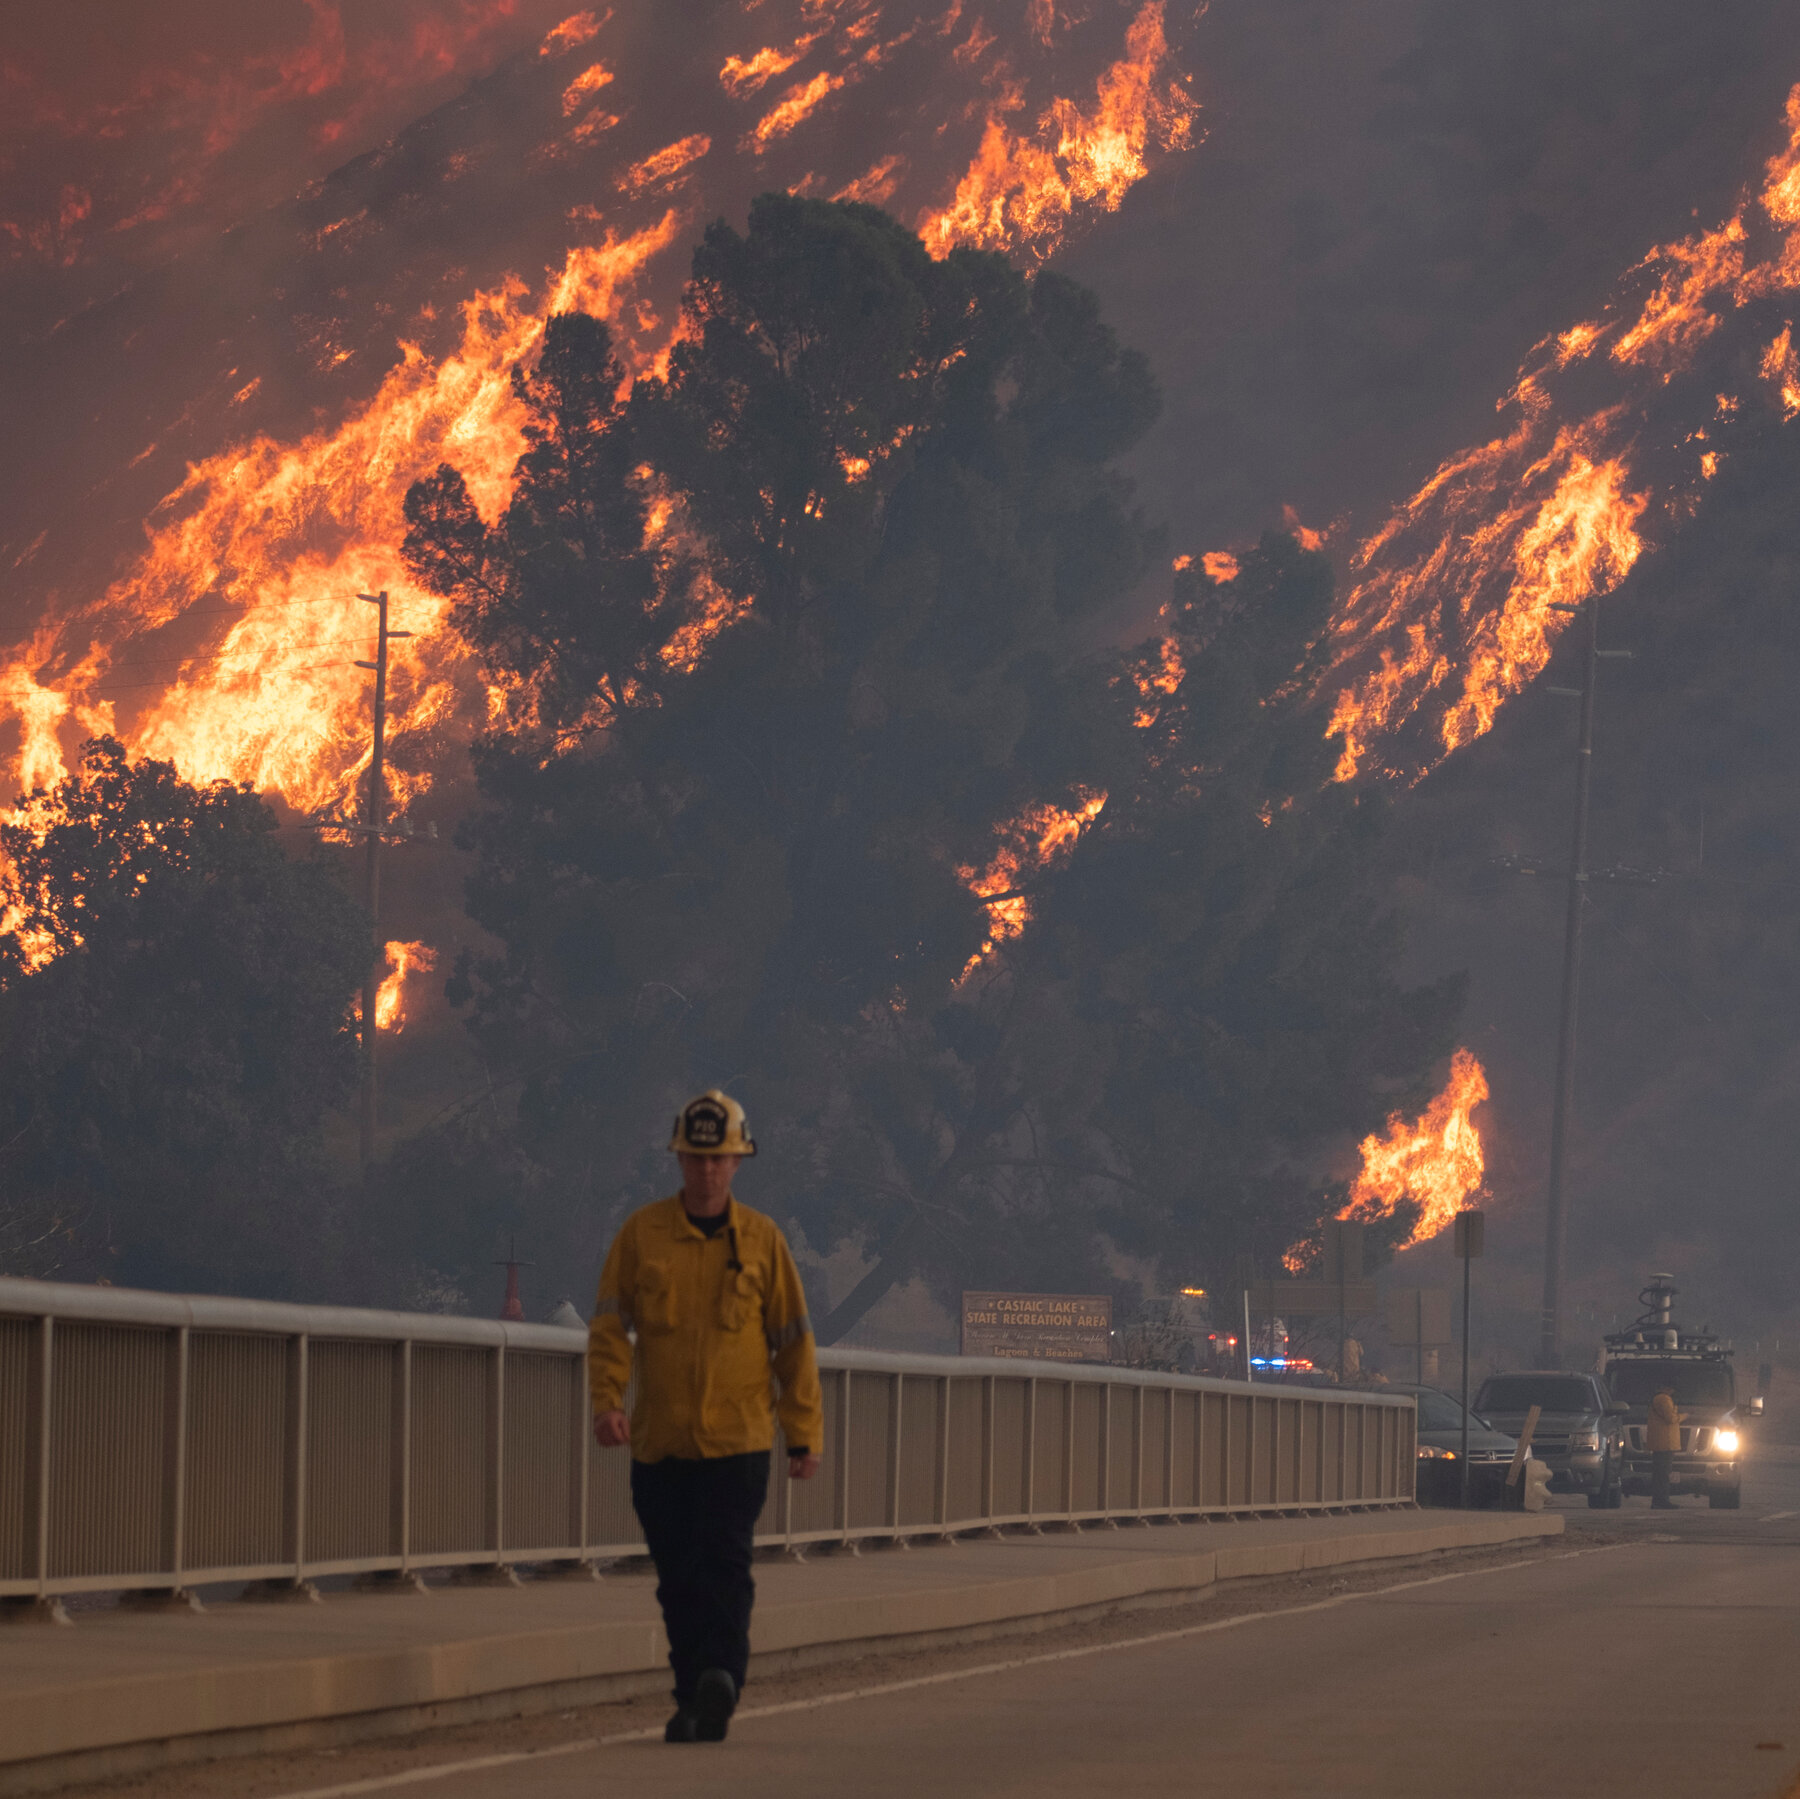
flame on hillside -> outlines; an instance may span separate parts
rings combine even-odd
[[[476,503],[490,517],[507,503],[524,414],[510,381],[512,367],[533,352],[549,315],[579,307],[609,317],[650,260],[675,242],[681,216],[671,211],[640,233],[574,249],[535,301],[515,279],[466,302],[460,347],[437,363],[410,345],[373,400],[335,429],[286,446],[263,436],[196,465],[157,511],[144,558],[106,597],[100,611],[141,633],[177,622],[196,605],[238,611],[216,646],[181,669],[128,736],[133,752],[173,760],[188,780],[244,780],[309,812],[349,804],[367,758],[367,682],[354,664],[370,633],[369,611],[355,595],[384,589],[394,596],[394,626],[416,634],[392,645],[389,729],[396,739],[428,733],[455,718],[471,681],[462,649],[442,628],[447,602],[411,587],[399,558],[405,489],[445,459],[462,468]],[[401,764],[389,776],[394,803],[404,809],[429,782],[429,773]],[[106,655],[94,648],[89,679],[106,673]],[[58,776],[62,770],[40,752],[40,773]]]
[[[1339,780],[1374,771],[1412,779],[1490,728],[1501,706],[1541,672],[1570,616],[1566,609],[1615,588],[1639,560],[1658,526],[1668,530],[1689,514],[1723,454],[1713,439],[1736,419],[1740,402],[1717,389],[1736,347],[1723,328],[1744,309],[1800,291],[1800,85],[1786,102],[1787,143],[1768,161],[1760,190],[1718,227],[1656,248],[1626,276],[1603,318],[1578,324],[1537,344],[1499,407],[1513,422],[1503,435],[1451,457],[1354,553],[1355,581],[1336,618],[1331,733],[1342,737]],[[1758,367],[1784,420],[1800,415],[1800,366],[1786,325],[1761,354]]]
[[[1028,133],[1014,130],[1005,119],[1021,103],[1016,88],[1005,87],[989,111],[980,150],[946,206],[922,214],[917,226],[929,249],[940,257],[959,245],[1051,256],[1080,207],[1116,212],[1130,188],[1147,174],[1150,151],[1173,153],[1191,145],[1197,105],[1174,70],[1166,35],[1164,0],[1146,0],[1127,34],[1125,54],[1100,76],[1092,107],[1084,109],[1065,97],[1056,99]]]
[[[1420,1213],[1406,1244],[1425,1242],[1445,1229],[1483,1185],[1485,1162],[1480,1134],[1472,1121],[1472,1111],[1489,1097],[1489,1086],[1482,1064],[1469,1050],[1460,1047],[1453,1056],[1446,1085],[1421,1116],[1409,1124],[1399,1113],[1389,1117],[1386,1137],[1370,1136],[1361,1143],[1362,1167],[1339,1217],[1371,1222],[1391,1216],[1403,1202],[1417,1203]]]
[[[1069,855],[1085,829],[1098,817],[1108,801],[1106,791],[1077,790],[1074,807],[1065,808],[1047,804],[1035,804],[997,829],[998,847],[984,868],[960,867],[957,875],[988,910],[988,937],[962,973],[964,979],[1000,946],[1022,935],[1032,916],[1029,889],[1030,880]]]
[[[343,810],[367,767],[367,681],[353,663],[369,656],[370,613],[354,596],[387,590],[396,627],[416,634],[393,644],[389,705],[392,799],[405,808],[430,784],[433,739],[449,744],[481,728],[507,696],[488,691],[446,627],[446,603],[411,586],[400,562],[403,496],[411,482],[446,460],[461,470],[484,517],[508,503],[523,414],[509,377],[533,353],[550,315],[578,307],[611,319],[633,373],[662,373],[672,337],[645,293],[652,280],[674,289],[664,261],[702,207],[661,197],[725,177],[711,136],[661,117],[666,140],[641,142],[597,170],[597,193],[639,208],[628,222],[585,202],[567,217],[606,228],[602,242],[576,245],[536,288],[511,275],[462,303],[460,340],[438,358],[408,343],[375,394],[332,425],[287,442],[265,433],[197,459],[148,519],[145,550],[102,597],[61,617],[0,666],[0,707],[20,722],[19,778],[27,788],[59,780],[77,730],[116,729],[132,751],[171,759],[187,779],[246,781],[306,811]],[[1015,184],[967,231],[947,212],[928,226],[938,254],[961,242],[996,242],[1042,257],[1057,246],[1076,206],[1111,208],[1146,170],[1148,150],[1186,145],[1194,104],[1178,84],[1158,0],[1132,14],[1121,55],[1100,76],[1091,106],[1053,97],[1039,126],[1054,178],[1036,199]],[[937,25],[881,39],[879,11],[861,0],[803,0],[784,44],[745,47],[717,71],[727,98],[750,106],[747,141],[760,157],[815,129],[828,99],[882,67],[906,45],[989,94],[1024,92],[994,34],[953,6]],[[613,15],[592,8],[565,17],[538,46],[557,132],[548,153],[606,155],[622,117],[590,103],[632,91],[634,70],[586,50]],[[909,177],[943,192],[943,174],[893,152],[862,169],[841,192],[884,201]],[[721,593],[666,646],[667,664],[690,669],[710,638],[745,610]],[[986,138],[973,166],[950,183],[966,200],[991,176]],[[1030,34],[1048,47],[1057,9],[1040,4]],[[257,391],[260,376],[233,374],[239,403]],[[788,76],[772,105],[765,88]],[[351,352],[327,346],[334,366]]]
[[[1386,1136],[1370,1135],[1360,1145],[1362,1166],[1338,1218],[1365,1223],[1380,1222],[1410,1202],[1418,1207],[1418,1216],[1402,1248],[1427,1241],[1449,1226],[1458,1212],[1483,1191],[1485,1164],[1480,1134],[1472,1120],[1473,1110],[1490,1096],[1483,1066],[1469,1050],[1460,1047],[1454,1054],[1446,1084],[1422,1115],[1410,1122],[1398,1112],[1388,1118]],[[1283,1259],[1289,1273],[1303,1273],[1317,1241],[1294,1246]]]
[[[405,1008],[405,984],[410,975],[428,973],[436,967],[436,951],[425,943],[414,941],[388,941],[385,946],[385,964],[389,971],[378,987],[375,1008],[376,1029],[396,1035],[404,1031],[407,1016]]]

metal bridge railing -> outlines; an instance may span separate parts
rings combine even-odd
[[[305,1582],[318,1576],[609,1560],[641,1552],[623,1452],[596,1450],[590,1434],[582,1333],[556,1327],[141,1292],[0,1278],[0,1598],[45,1598],[86,1589],[181,1590],[216,1581]],[[758,1539],[772,1545],[936,1535],[991,1526],[1403,1506],[1414,1501],[1415,1413],[1409,1398],[1263,1386],[1089,1365],[822,1351],[827,1420],[823,1470],[812,1483],[789,1483],[778,1459]]]

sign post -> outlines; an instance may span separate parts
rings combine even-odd
[[[1470,1494],[1469,1459],[1469,1367],[1471,1262],[1483,1253],[1485,1217],[1480,1209],[1467,1209],[1456,1214],[1454,1224],[1454,1248],[1464,1265],[1462,1335],[1460,1502],[1462,1507],[1467,1510]]]
[[[1111,1296],[1046,1295],[964,1291],[962,1298],[961,1354],[1016,1359],[1105,1362],[1111,1360]]]

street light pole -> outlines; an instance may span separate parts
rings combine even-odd
[[[1548,691],[1581,700],[1577,754],[1576,795],[1565,924],[1565,938],[1548,1190],[1540,1366],[1559,1367],[1568,1216],[1567,1171],[1568,1137],[1573,1114],[1578,1008],[1584,920],[1590,876],[1587,859],[1598,661],[1629,658],[1630,651],[1602,651],[1599,646],[1599,601],[1597,595],[1577,604],[1557,604],[1554,609],[1586,616],[1582,687],[1578,689],[1552,688]]]
[[[1598,603],[1592,597],[1578,607],[1586,623],[1577,764],[1573,844],[1569,869],[1562,984],[1546,1222],[1546,1240],[1540,1365],[1551,1369],[1560,1365],[1560,1320],[1567,1240],[1566,1158],[1568,1129],[1573,1106],[1575,1054],[1582,941],[1587,883],[1587,847],[1592,771],[1592,738],[1598,654]]]

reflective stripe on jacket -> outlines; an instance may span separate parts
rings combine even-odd
[[[1679,1426],[1686,1414],[1679,1412],[1670,1394],[1658,1393],[1650,1404],[1646,1442],[1651,1452],[1678,1451],[1681,1447]]]
[[[710,1238],[692,1224],[678,1195],[641,1208],[625,1222],[607,1255],[591,1325],[587,1367],[594,1414],[622,1409],[636,1354],[638,1384],[631,1420],[631,1454],[637,1461],[654,1462],[668,1457],[711,1458],[772,1448],[777,1409],[787,1446],[819,1453],[823,1445],[823,1411],[813,1335],[798,1271],[780,1228],[768,1217],[729,1199],[727,1224]],[[773,1381],[780,1383],[779,1406],[771,1404]]]

